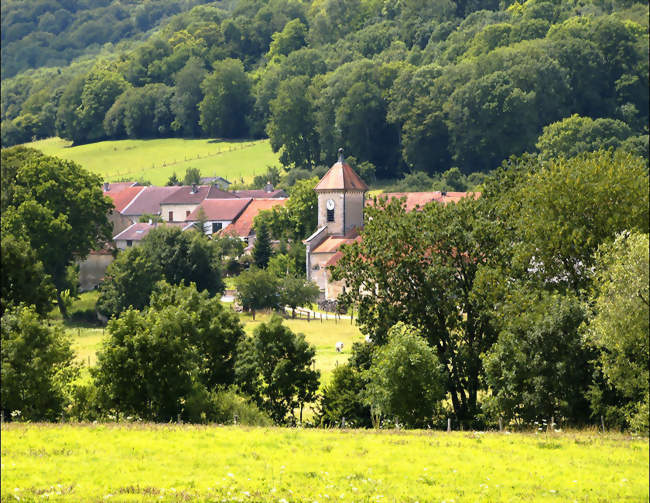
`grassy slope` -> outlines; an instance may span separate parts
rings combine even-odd
[[[145,179],[156,185],[164,185],[174,171],[181,180],[188,167],[198,168],[204,176],[221,176],[236,184],[242,178],[246,181],[251,181],[253,176],[265,172],[267,165],[279,165],[278,156],[272,152],[268,140],[231,142],[227,141],[202,139],[190,140],[176,138],[164,139],[107,141],[71,147],[69,142],[56,137],[25,144],[25,146],[36,148],[47,154],[75,161],[108,181],[114,181],[118,179]]]
[[[14,501],[14,494],[22,500],[109,501],[322,501],[408,502],[429,501],[648,501],[648,458],[647,439],[632,439],[613,434],[605,436],[594,433],[559,433],[547,439],[542,435],[525,434],[414,432],[297,429],[135,424],[65,425],[13,424],[2,426],[2,501]]]

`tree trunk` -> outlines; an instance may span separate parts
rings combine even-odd
[[[252,314],[252,318],[254,322],[255,319],[255,310],[253,309],[251,310]]]
[[[67,309],[64,303],[59,290],[57,290],[56,293],[57,303],[61,314],[64,319],[67,319],[68,317]]]
[[[292,319],[295,319],[295,308],[292,308]]]

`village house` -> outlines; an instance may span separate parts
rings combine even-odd
[[[203,232],[207,235],[215,234],[222,230],[227,228],[233,221],[237,220],[242,213],[248,207],[252,200],[251,198],[234,198],[230,199],[205,199],[187,216],[186,222],[196,222],[203,221]]]
[[[374,200],[366,200],[367,185],[363,181],[345,161],[342,150],[339,148],[339,159],[328,171],[314,188],[318,198],[318,229],[304,241],[306,248],[306,278],[318,284],[323,299],[335,299],[343,292],[344,283],[332,281],[328,268],[336,264],[342,255],[341,246],[363,239],[358,232],[363,229],[365,207],[373,204]],[[382,193],[379,198],[391,200],[395,198],[403,198],[407,211],[416,211],[425,204],[435,201],[442,204],[456,202],[465,197],[479,197],[478,193],[432,191],[434,192],[414,192]]]

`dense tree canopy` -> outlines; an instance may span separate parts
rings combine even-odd
[[[73,162],[45,156],[34,150],[18,147],[2,150],[3,176],[2,229],[27,241],[43,265],[44,272],[50,276],[57,293],[58,304],[62,314],[66,315],[65,306],[61,298],[62,291],[76,288],[76,278],[71,278],[68,270],[75,260],[84,259],[92,249],[98,249],[111,239],[111,227],[107,218],[113,204],[103,196],[100,179]]]
[[[493,169],[508,157],[540,148],[542,155],[570,154],[628,142],[627,150],[647,157],[648,89],[648,5],[643,3],[586,1],[581,4],[532,0],[522,3],[446,1],[436,2],[405,2],[392,6],[372,1],[236,1],[227,5],[189,1],[173,3],[153,0],[144,5],[108,3],[104,7],[56,5],[56,0],[34,7],[12,0],[3,21],[3,55],[12,46],[10,57],[3,59],[3,70],[2,146],[58,135],[78,143],[105,138],[166,136],[259,137],[268,134],[285,167],[313,168],[330,163],[341,145],[361,163],[371,162],[380,178],[394,178],[414,170],[435,174],[457,166],[463,174]],[[98,50],[100,41],[116,41],[124,38],[130,42],[105,47],[101,57],[81,59],[67,65],[71,55]],[[545,127],[549,136],[565,136],[552,145],[543,137]],[[156,26],[160,29],[139,40],[142,31]],[[94,27],[100,18],[106,25]]]

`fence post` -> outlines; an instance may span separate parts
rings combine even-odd
[[[447,432],[451,432],[451,418],[447,418]]]
[[[603,433],[605,433],[605,429],[604,418],[602,414],[600,418],[601,420],[601,425]]]
[[[502,418],[500,416],[499,418],[499,431],[502,432],[503,430]]]

